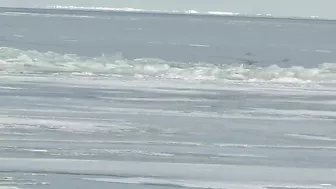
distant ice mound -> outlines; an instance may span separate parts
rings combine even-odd
[[[54,6],[49,6],[46,8],[53,9],[58,9],[73,10],[100,11],[109,11],[128,12],[133,12],[152,13],[162,13],[181,14],[186,14],[205,15],[218,15],[237,16],[241,14],[239,13],[231,12],[211,11],[203,12],[195,10],[179,10],[181,11],[175,10],[160,10],[144,9],[125,7],[120,8],[102,7],[92,7],[72,6],[63,6],[58,5]]]
[[[97,7],[73,6],[69,6],[55,5],[53,6],[48,6],[45,8],[52,9],[72,10],[93,11],[108,11],[125,12],[146,13],[154,13],[175,14],[196,15],[201,15],[206,16],[204,15],[223,16],[234,16],[251,17],[272,18],[280,18],[301,19],[323,20],[329,20],[331,19],[321,17],[316,15],[308,16],[308,17],[286,16],[288,17],[273,15],[269,13],[261,14],[260,13],[254,14],[248,14],[236,12],[228,11],[223,11],[213,10],[209,11],[189,10],[167,10],[169,9],[163,10],[143,9],[139,8],[123,7],[118,8],[110,7]]]

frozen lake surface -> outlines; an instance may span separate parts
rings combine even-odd
[[[336,23],[329,21],[319,21],[249,18],[118,13],[46,11],[1,9],[0,60],[0,189],[51,188],[122,188],[143,189],[148,188],[167,189],[184,188],[241,189],[336,188],[336,63],[336,39],[331,37],[336,31]]]

